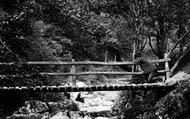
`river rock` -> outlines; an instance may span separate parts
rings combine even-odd
[[[60,112],[58,113],[49,119],[69,119],[69,117],[67,116],[65,116],[67,115],[62,112]]]
[[[44,113],[48,111],[49,109],[47,105],[46,104],[46,103],[40,101],[34,100],[30,101],[26,101],[24,105],[25,106],[22,106],[19,110],[14,113],[17,114],[24,114],[39,113]]]
[[[97,119],[110,119],[107,117],[96,117],[98,118],[94,118]]]
[[[63,112],[67,110],[78,111],[79,110],[78,107],[74,102],[75,101],[69,100],[63,100],[65,101],[52,102],[48,102],[48,103],[50,107],[52,112],[58,112],[62,111]]]
[[[47,113],[41,114],[32,113],[30,114],[14,114],[11,116],[6,118],[9,119],[49,119],[49,113],[45,112]]]

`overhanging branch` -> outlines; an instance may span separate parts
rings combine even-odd
[[[11,53],[14,55],[15,55],[15,56],[20,62],[21,60],[18,56],[18,55],[13,52],[0,38],[0,43]]]
[[[174,46],[168,53],[168,58],[174,50],[181,41],[190,33],[190,30],[186,32],[177,42]]]
[[[147,41],[147,38],[144,44],[143,44],[141,49],[140,52],[143,51],[146,45]]]

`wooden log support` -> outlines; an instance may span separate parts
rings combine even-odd
[[[107,85],[98,86],[80,87],[76,87],[58,86],[34,86],[28,87],[24,86],[18,87],[0,87],[0,92],[72,92],[89,91],[111,91],[128,90],[152,90],[165,89],[169,89],[171,90],[175,88],[174,84],[172,87],[170,84],[170,86],[163,84],[155,83],[151,83],[153,84],[135,84],[117,85],[111,85],[107,86]]]
[[[169,71],[165,73],[165,81],[169,78],[170,72],[169,65],[169,61],[166,61],[165,64],[165,70],[167,70]],[[168,54],[166,52],[164,55],[165,60],[166,59],[168,58]]]
[[[135,63],[127,61],[123,62],[105,62],[91,61],[87,61],[71,62],[67,62],[51,61],[29,61],[27,62],[1,62],[0,65],[16,65],[20,64],[27,65],[99,65],[110,66],[125,65],[134,65]],[[170,61],[170,59],[160,59],[158,60],[150,60],[151,63],[159,63],[163,62]]]
[[[43,75],[58,76],[73,76],[88,75],[141,75],[145,73],[141,72],[86,72],[70,73],[64,73],[48,72],[42,72],[37,74]],[[11,75],[0,75],[1,78],[7,78],[5,77],[14,78],[28,78],[33,76],[33,74],[29,74],[21,75],[17,74],[15,75],[9,74]],[[164,73],[169,72],[169,70],[159,70],[158,73]],[[75,79],[76,81],[76,78]]]
[[[45,72],[39,73],[41,75],[45,75],[58,76],[72,76],[87,75],[141,75],[145,73],[141,72],[86,72],[72,73],[57,73],[55,72],[51,73]],[[158,73],[164,73],[170,71],[168,70],[159,70]]]
[[[34,86],[28,87],[24,86],[18,87],[0,87],[0,92],[71,92],[90,91],[109,91],[128,90],[147,90],[170,89],[174,89],[174,86],[168,86],[164,84],[154,83],[150,84],[127,84],[120,86],[122,85],[113,85],[109,86],[105,85],[101,86],[79,87],[74,86],[76,87],[54,86]],[[72,67],[70,72],[68,73],[47,72],[36,73],[42,75],[61,76],[69,76],[72,78],[72,82],[77,80],[73,79],[73,77],[81,75],[141,75],[144,73],[142,72],[77,72],[76,74],[76,69],[74,65],[103,65],[108,66],[127,65],[132,65],[135,63],[131,62],[96,62],[92,61],[76,62],[65,62],[41,61],[37,61],[33,62],[18,62],[20,63],[14,62],[4,63],[0,63],[1,66],[5,65],[8,66],[21,64],[26,65],[71,65]],[[169,76],[169,72],[168,74],[169,68],[169,64],[167,63],[171,60],[170,59],[166,59],[168,57],[165,57],[165,59],[156,60],[149,61],[152,63],[156,63],[165,62],[165,70],[160,70],[157,72],[166,74],[166,80]],[[33,76],[32,74],[28,74],[21,76],[17,74],[18,75],[0,75],[0,79],[1,78],[9,76],[8,78],[21,77],[25,78]]]
[[[76,75],[68,75],[70,76],[69,79],[69,83],[68,81],[69,85],[70,86],[76,86]],[[75,65],[72,65],[70,71],[71,74],[76,74],[76,70]],[[75,62],[74,58],[73,60],[72,58],[72,62]]]

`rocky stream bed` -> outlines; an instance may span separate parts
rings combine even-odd
[[[5,118],[10,119],[116,119],[117,117],[112,114],[112,108],[116,102],[117,102],[120,97],[120,91],[98,91],[96,92],[71,92],[70,94],[71,98],[63,101],[55,102],[44,102],[36,100],[33,100],[25,101],[25,104],[13,113],[14,114]],[[75,101],[79,93],[84,100],[84,102]]]

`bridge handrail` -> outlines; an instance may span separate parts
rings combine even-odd
[[[42,72],[38,74],[44,75],[59,76],[72,76],[87,75],[141,75],[146,73],[143,72],[85,72],[71,73],[59,73],[51,72],[53,73],[49,72],[51,73],[47,72]],[[169,72],[169,70],[160,70],[157,72],[162,73]]]
[[[18,87],[0,87],[0,92],[12,91],[25,92],[69,92],[88,91],[105,91],[124,90],[139,90],[143,89],[147,90],[152,89],[164,88],[168,89],[169,88],[173,88],[173,86],[169,86],[165,84],[127,84],[125,85],[115,85],[110,86],[106,85],[102,86],[79,87],[75,87],[55,86],[34,86],[28,87],[24,86]],[[136,63],[127,61],[128,62],[105,62],[89,61],[67,62],[47,61],[30,61],[26,62],[1,62],[0,64],[1,66],[6,65],[6,66],[10,65],[17,65],[21,64],[28,65],[72,65],[70,66],[79,65],[103,65],[107,66],[126,65],[133,65]],[[63,76],[69,76],[73,77],[79,75],[140,75],[145,73],[143,72],[78,72],[74,71],[76,70],[75,68],[73,69],[71,68],[72,71],[67,73],[57,72],[40,72],[36,74],[44,75]],[[167,63],[171,60],[169,59],[161,59],[157,60],[150,60],[151,63],[158,63],[162,62]],[[165,68],[167,69],[157,71],[160,73],[166,73],[170,71],[170,69],[169,68]],[[26,74],[22,76],[24,77],[27,76],[33,76],[30,74]],[[8,76],[6,75],[0,75],[1,79],[4,76]],[[21,76],[19,75],[15,75],[17,77],[17,76]],[[13,75],[11,75],[9,76],[15,76]],[[76,80],[75,78],[72,80]]]
[[[41,72],[37,74],[43,75],[58,76],[75,76],[90,75],[141,75],[145,73],[143,72],[85,72],[69,73],[64,73],[58,72],[60,73],[56,72]],[[1,78],[6,77],[30,77],[33,75],[31,74],[25,74],[24,76],[20,75],[13,75],[9,74],[7,75],[0,75]],[[162,73],[169,72],[169,70],[159,70],[158,73]]]
[[[80,61],[70,62],[54,61],[28,61],[26,62],[1,62],[0,65],[16,65],[20,64],[29,65],[103,65],[108,66],[123,65],[133,65],[136,63],[128,61],[120,62],[108,62],[92,61]],[[156,63],[167,62],[171,60],[169,59],[159,59],[157,60],[148,60],[152,63]]]

